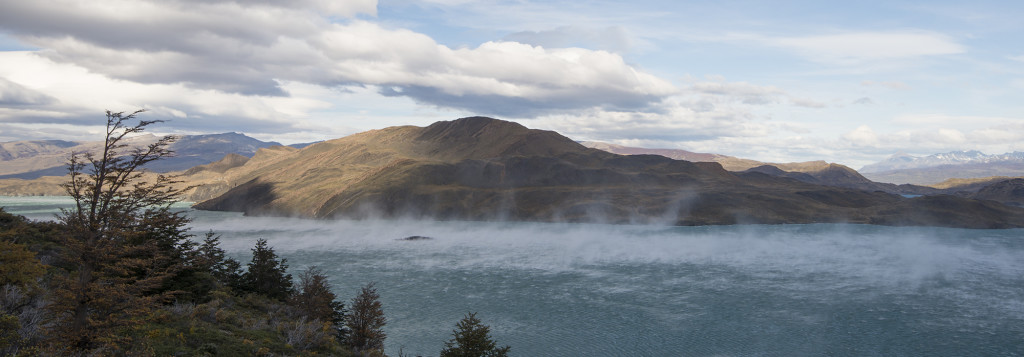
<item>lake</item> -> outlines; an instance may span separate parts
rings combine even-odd
[[[237,213],[193,211],[193,233],[200,235],[210,229],[222,235],[222,247],[245,264],[256,238],[265,238],[296,272],[311,265],[321,266],[346,304],[366,282],[375,281],[388,318],[386,348],[391,356],[402,348],[407,355],[437,355],[457,322],[466,312],[477,312],[499,344],[509,344],[515,356],[964,356],[968,355],[1007,356],[1024,354],[1024,230],[977,230],[830,224],[685,227],[495,222],[375,221],[326,221],[265,217],[245,217]],[[68,198],[42,197],[0,197],[7,211],[47,220]],[[409,236],[427,236],[430,240],[399,240]]]

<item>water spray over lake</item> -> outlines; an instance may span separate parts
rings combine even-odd
[[[513,355],[577,356],[666,355],[1014,355],[1024,351],[1024,230],[975,230],[823,224],[811,225],[681,227],[575,224],[407,221],[322,221],[264,217],[244,217],[234,213],[194,211],[193,233],[212,230],[222,235],[222,245],[234,258],[246,261],[256,238],[265,238],[296,272],[315,264],[329,274],[338,294],[348,301],[365,282],[376,281],[388,319],[388,354],[436,355],[457,321],[467,312],[477,311],[499,343],[513,345]],[[2,197],[0,203],[10,212],[37,218],[49,218],[61,199]],[[432,239],[402,240],[413,235]]]

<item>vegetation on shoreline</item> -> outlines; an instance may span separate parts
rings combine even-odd
[[[345,356],[383,356],[386,318],[373,283],[367,284],[351,303],[351,311],[336,297],[323,272],[314,266],[299,273],[296,280],[288,272],[287,260],[279,257],[263,238],[252,249],[252,258],[243,270],[240,262],[225,256],[215,232],[208,232],[200,242],[185,228],[190,218],[170,208],[181,193],[173,176],[160,176],[154,181],[141,181],[143,165],[173,154],[167,147],[175,138],[166,137],[149,146],[124,152],[123,139],[159,121],[140,121],[134,126],[127,125],[139,112],[128,114],[108,112],[105,145],[100,154],[86,153],[72,156],[68,166],[70,180],[62,186],[75,202],[74,208],[63,210],[57,222],[35,222],[0,210],[0,355],[25,356],[149,355],[228,356],[322,355]]]

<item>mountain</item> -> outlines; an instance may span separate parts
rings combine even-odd
[[[281,145],[276,142],[266,142],[238,133],[231,132],[218,134],[196,135],[185,135],[171,145],[170,149],[175,151],[175,156],[167,160],[161,160],[154,163],[147,168],[156,172],[168,172],[185,170],[195,166],[214,162],[229,154],[235,154],[250,157],[255,154],[258,149]]]
[[[677,160],[682,160],[694,162],[716,162],[722,165],[726,170],[733,171],[740,171],[764,165],[765,163],[753,160],[737,158],[731,156],[709,153],[699,153],[676,149],[655,149],[632,147],[625,146],[601,142],[584,141],[579,143],[587,147],[622,155],[639,155],[643,154],[654,155],[658,155]]]
[[[102,142],[76,142],[53,140],[45,141],[23,141],[0,143],[0,179],[12,178],[31,179],[47,176],[63,176],[66,172],[66,160],[74,152],[95,152],[101,148]],[[218,160],[228,154],[237,154],[245,156],[253,156],[258,149],[281,144],[274,142],[265,142],[237,133],[202,135],[184,135],[169,147],[175,151],[175,156],[151,163],[146,169],[156,172],[168,172],[185,170],[198,165],[207,164]],[[139,147],[154,143],[158,138],[150,133],[131,138],[126,142],[130,145]]]
[[[945,165],[957,165],[971,163],[977,163],[988,162],[988,159],[992,157],[981,152],[972,150],[973,151],[955,151],[947,153],[934,154],[929,156],[919,157],[903,153],[896,154],[880,162],[863,166],[860,171],[866,173],[883,172],[904,169],[912,169]]]
[[[1016,152],[997,155],[988,155],[978,151],[955,151],[947,153],[936,154],[920,157],[904,154],[898,154],[880,162],[864,166],[860,171],[867,177],[875,181],[897,183],[935,184],[947,179],[954,178],[968,179],[996,176],[1024,176],[1024,152]]]
[[[628,223],[665,223],[678,225],[842,222],[899,225],[929,225],[981,228],[1024,227],[1024,209],[948,195],[912,198],[881,192],[820,185],[757,172],[733,174],[717,163],[680,161],[657,155],[619,155],[586,147],[555,132],[529,129],[518,124],[480,116],[436,123],[426,127],[404,126],[381,129],[314,144],[304,148],[274,147],[259,150],[253,158],[216,176],[211,170],[198,170],[196,176],[219,177],[204,188],[214,197],[195,205],[199,209],[239,211],[255,215],[275,215],[326,218],[406,217],[463,220],[487,220],[548,221]],[[827,169],[815,179],[839,181],[848,179],[846,168]]]
[[[827,163],[823,166],[813,167],[798,167],[796,171],[785,171],[778,166],[764,165],[737,173],[739,175],[747,175],[751,173],[758,173],[788,178],[803,182],[821,185],[854,189],[866,191],[878,191],[895,194],[906,195],[924,195],[951,194],[957,192],[956,188],[944,190],[932,187],[904,184],[899,185],[875,182],[865,177],[853,169],[843,165],[831,163]]]
[[[716,162],[722,165],[727,170],[736,172],[740,175],[754,172],[774,176],[791,178],[806,183],[871,191],[880,191],[897,194],[912,195],[939,194],[942,190],[922,186],[908,185],[899,185],[875,182],[865,177],[853,169],[843,165],[821,161],[814,161],[790,163],[768,163],[718,154],[698,153],[674,149],[655,149],[630,147],[598,142],[581,142],[584,146],[623,155],[647,154],[665,156],[673,159],[703,162]]]
[[[0,161],[7,161],[22,158],[36,156],[42,154],[60,152],[66,149],[79,145],[78,143],[74,142],[58,140],[44,140],[40,141],[24,141],[0,143]]]
[[[102,148],[102,142],[75,142],[55,140],[45,140],[43,141],[21,141],[0,143],[0,178],[18,178],[29,179],[44,176],[62,176],[66,173],[65,165],[70,154],[74,152],[96,152]],[[156,137],[152,135],[141,135],[127,139],[126,144],[137,146],[144,146],[156,141]]]

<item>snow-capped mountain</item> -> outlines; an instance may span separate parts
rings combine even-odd
[[[865,166],[859,170],[863,173],[871,173],[910,169],[915,169],[948,165],[982,164],[991,163],[1018,162],[1024,162],[1024,152],[1016,152],[993,155],[988,155],[976,150],[969,151],[955,151],[930,155],[921,157],[900,153],[893,156],[883,161]]]
[[[905,154],[897,154],[883,161],[865,166],[859,171],[866,177],[877,182],[900,184],[907,183],[921,185],[935,184],[951,178],[967,179],[999,176],[1012,177],[1019,177],[1024,176],[1024,152],[1016,152],[993,155],[988,155],[978,151],[956,151],[919,157]]]

